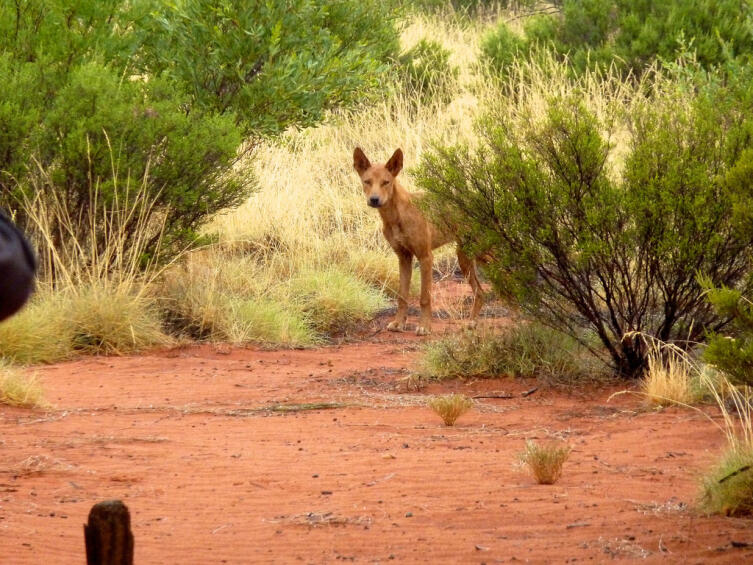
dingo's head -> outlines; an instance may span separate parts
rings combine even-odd
[[[392,196],[394,191],[394,181],[401,170],[403,165],[403,152],[398,148],[386,164],[372,165],[362,150],[357,147],[354,151],[354,167],[361,178],[368,205],[375,208],[383,207]]]

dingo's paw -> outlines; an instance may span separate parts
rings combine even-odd
[[[422,325],[418,325],[417,329],[416,330],[416,335],[419,336],[425,336],[430,335],[431,331],[430,327],[426,327]]]
[[[401,332],[405,330],[405,324],[404,322],[392,321],[387,326],[387,330],[390,331],[397,332]]]

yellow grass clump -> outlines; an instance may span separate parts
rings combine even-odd
[[[641,389],[650,404],[661,406],[666,406],[674,404],[689,405],[699,402],[703,399],[704,394],[697,375],[685,356],[671,350],[660,351],[654,350],[648,357],[648,364],[646,372],[641,383]]]
[[[528,439],[525,446],[525,449],[520,455],[521,462],[526,465],[536,480],[540,484],[554,484],[561,477],[563,466],[570,454],[571,450],[569,446],[555,443],[539,444]]]
[[[473,407],[473,401],[464,395],[460,394],[451,394],[449,395],[432,397],[428,402],[429,407],[441,417],[446,426],[453,426],[458,418]]]
[[[35,375],[29,375],[17,368],[12,367],[5,363],[0,363],[0,402],[12,406],[34,408],[48,406],[44,400],[42,388],[38,380]]]

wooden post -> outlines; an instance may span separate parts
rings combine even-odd
[[[109,500],[94,505],[89,514],[88,523],[84,525],[87,565],[133,565],[133,553],[134,541],[130,525],[130,513],[125,504],[119,500]]]

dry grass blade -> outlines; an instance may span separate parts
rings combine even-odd
[[[540,445],[535,442],[528,440],[525,449],[520,456],[521,462],[527,466],[539,484],[554,484],[561,476],[564,463],[568,458],[571,451],[570,446],[554,443],[542,444]]]
[[[457,419],[469,410],[473,405],[473,401],[464,395],[460,394],[452,394],[448,395],[434,397],[428,401],[428,405],[441,417],[445,425],[449,426],[453,426]]]

